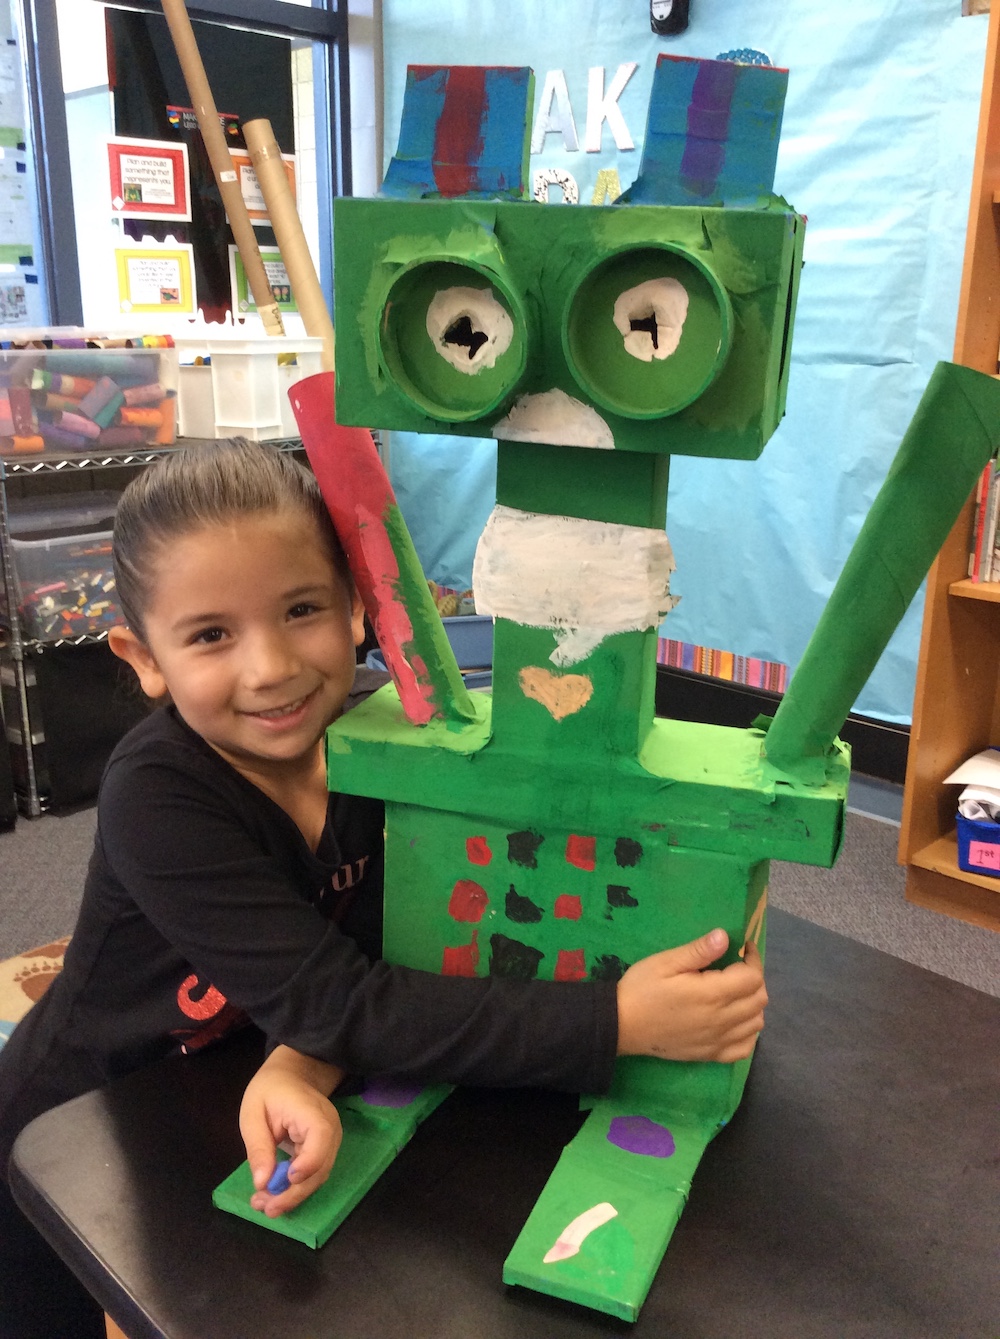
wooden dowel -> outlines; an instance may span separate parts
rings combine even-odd
[[[162,5],[209,158],[255,303],[268,335],[284,335],[281,315],[263,264],[253,227],[246,208],[238,178],[221,125],[184,0],[162,0]]]
[[[320,282],[312,259],[281,155],[269,120],[255,119],[245,123],[243,127],[246,143],[282,258],[307,334],[323,337],[322,367],[326,372],[334,369],[334,330]]]

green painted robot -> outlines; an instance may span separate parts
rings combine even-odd
[[[660,57],[640,178],[622,203],[607,207],[549,208],[523,200],[529,71],[411,69],[400,147],[386,181],[395,198],[336,201],[337,423],[498,439],[497,505],[478,548],[473,582],[481,611],[496,616],[492,693],[466,693],[388,487],[369,462],[353,473],[351,502],[335,516],[395,680],[328,732],[330,788],[384,798],[386,810],[385,958],[435,972],[553,978],[617,977],[631,961],[725,926],[734,952],[750,937],[763,943],[769,859],[831,866],[842,841],[850,759],[835,735],[997,438],[997,385],[965,369],[939,368],[778,717],[743,730],[654,718],[656,640],[674,566],[665,532],[669,455],[756,458],[783,415],[805,220],[770,193],[786,72],[721,62]],[[563,1154],[504,1266],[503,1279],[632,1320],[637,1315],[685,1202],[702,1151],[737,1108],[749,1066],[633,1059],[619,1060],[611,1094],[587,1101],[591,1115]],[[293,390],[303,436],[320,479],[337,467],[321,441],[330,388]]]

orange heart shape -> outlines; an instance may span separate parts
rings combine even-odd
[[[558,721],[578,712],[587,704],[593,693],[593,682],[589,677],[577,674],[558,675],[542,667],[526,666],[519,673],[519,683],[526,697],[539,703]]]

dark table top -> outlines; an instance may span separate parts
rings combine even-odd
[[[250,1033],[201,1056],[167,1061],[49,1112],[26,1129],[15,1148],[10,1178],[19,1202],[131,1339],[558,1339],[617,1334],[676,1339],[997,1339],[1000,1334],[1000,1001],[780,912],[771,913],[768,949],[769,1014],[742,1107],[704,1155],[689,1203],[636,1325],[501,1283],[502,1264],[559,1153],[580,1122],[572,1097],[528,1092],[456,1091],[435,1113],[327,1245],[318,1252],[212,1208],[210,1191],[244,1156],[235,1121],[243,1085],[259,1058],[259,1041]]]

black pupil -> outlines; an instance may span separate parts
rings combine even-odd
[[[650,335],[654,349],[658,349],[657,326],[655,316],[652,314],[644,318],[630,320],[630,329],[633,331],[644,331]]]
[[[444,342],[467,347],[469,351],[468,355],[471,360],[488,338],[486,334],[479,330],[474,330],[469,315],[464,315],[452,323],[444,333]]]

